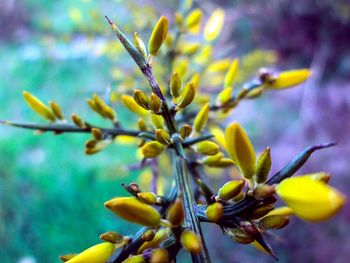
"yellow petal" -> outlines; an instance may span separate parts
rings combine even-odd
[[[205,26],[204,31],[204,36],[205,40],[210,41],[212,41],[216,39],[220,33],[222,28],[225,16],[225,13],[223,9],[218,9],[220,8],[214,10],[214,11],[208,20]]]
[[[200,132],[203,128],[207,122],[209,115],[209,103],[206,103],[198,113],[196,117],[195,118],[193,126],[195,131],[198,132]]]
[[[322,182],[316,181],[309,177],[297,177],[293,178],[289,178],[282,181],[276,188],[276,192],[284,201],[289,207],[291,207],[296,215],[305,220],[314,222],[326,220],[332,217],[341,209],[345,202],[345,197],[335,189]]]
[[[131,96],[127,95],[122,95],[121,98],[122,103],[131,111],[137,114],[142,117],[148,115],[148,111],[144,109],[136,103],[134,99]]]
[[[293,209],[290,209],[292,208],[286,206],[282,206],[282,207],[275,208],[275,209],[271,211],[267,214],[266,214],[265,218],[267,216],[277,215],[282,216],[286,216],[293,215]]]
[[[99,244],[98,244],[87,249],[66,262],[67,263],[104,263],[109,259],[113,252],[115,247],[112,243],[108,242],[104,242]]]
[[[300,69],[298,70],[294,70],[281,72],[274,81],[265,86],[268,88],[275,89],[282,89],[292,87],[300,84],[307,80],[310,75],[311,75],[311,71],[308,69]]]
[[[31,109],[44,118],[50,121],[55,121],[56,118],[54,114],[51,109],[47,106],[41,101],[37,98],[28,92],[27,91],[23,91],[23,96],[25,100],[30,107]]]
[[[232,159],[239,167],[241,171],[246,178],[251,178],[255,174],[256,166],[256,158],[253,146],[247,135],[241,126],[236,122],[231,123],[226,129],[226,133],[225,135],[227,150]]]

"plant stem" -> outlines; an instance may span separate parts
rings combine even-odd
[[[185,161],[178,156],[174,153],[173,159],[173,163],[175,171],[178,190],[178,194],[182,194],[183,202],[185,213],[185,225],[196,234],[201,238],[202,245],[202,249],[200,253],[196,255],[197,254],[192,254],[192,262],[198,263],[211,262],[210,258],[205,242],[204,238],[198,218],[197,218],[195,210],[196,204],[192,195],[188,180],[188,177],[185,171]]]

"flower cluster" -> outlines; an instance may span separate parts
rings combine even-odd
[[[134,89],[132,93],[118,94],[116,106],[110,95],[106,101],[97,94],[86,100],[91,110],[111,123],[111,127],[99,127],[73,113],[68,121],[58,103],[52,102],[46,104],[27,91],[23,92],[24,99],[32,110],[50,123],[46,125],[5,121],[5,124],[44,132],[65,133],[90,133],[92,138],[85,143],[85,154],[95,154],[103,150],[120,136],[128,136],[136,139],[142,156],[139,168],[143,169],[161,162],[172,163],[173,176],[167,176],[169,170],[154,171],[153,184],[157,186],[157,180],[167,178],[171,181],[165,195],[156,187],[144,192],[138,184],[122,185],[128,195],[109,200],[103,204],[119,218],[144,226],[136,234],[125,236],[113,231],[101,234],[102,242],[78,254],[62,255],[62,260],[70,263],[91,262],[97,263],[110,262],[173,262],[181,248],[190,252],[193,262],[210,262],[209,252],[202,234],[201,221],[218,225],[224,233],[238,243],[254,245],[276,258],[272,249],[265,239],[264,233],[287,226],[291,216],[297,216],[307,221],[315,222],[330,219],[343,206],[345,199],[343,195],[328,185],[329,173],[321,172],[291,178],[306,161],[314,151],[332,146],[332,143],[307,147],[276,174],[269,175],[272,162],[269,147],[258,155],[246,132],[239,123],[234,122],[222,128],[228,114],[244,100],[260,98],[266,90],[281,90],[301,84],[310,76],[310,69],[301,69],[277,73],[264,69],[238,89],[236,81],[240,73],[239,59],[235,58],[231,60],[214,58],[212,53],[215,41],[219,35],[225,19],[225,13],[220,8],[214,11],[204,26],[202,42],[188,42],[185,37],[189,35],[201,36],[202,13],[200,9],[191,10],[188,0],[175,16],[175,27],[172,32],[168,32],[168,19],[162,15],[155,26],[147,46],[136,32],[131,42],[117,26],[106,17],[112,29],[149,84],[150,89]],[[217,190],[206,183],[206,175],[214,170],[229,173],[236,173],[239,177],[228,181]],[[116,107],[124,106],[137,116],[136,129],[125,129],[117,118]],[[275,207],[278,198],[283,200],[287,206]],[[157,68],[156,64],[168,67],[168,71]],[[208,84],[221,89],[209,89]],[[196,186],[191,187],[190,180]]]

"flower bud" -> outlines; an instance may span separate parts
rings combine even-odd
[[[312,72],[308,69],[300,69],[298,70],[294,70],[281,72],[277,77],[270,81],[265,84],[266,88],[275,89],[277,90],[282,89],[289,88],[300,84],[304,82],[308,79]]]
[[[201,45],[198,43],[183,43],[180,50],[181,54],[185,55],[190,56],[194,54],[200,49]]]
[[[232,96],[233,91],[232,87],[227,87],[223,89],[218,95],[216,100],[216,104],[219,105],[224,105],[228,102],[229,102]]]
[[[221,158],[221,159],[214,163],[208,164],[206,164],[210,167],[217,168],[226,168],[234,165],[233,161],[231,159],[227,158]]]
[[[153,92],[150,98],[149,106],[150,110],[151,110],[155,113],[161,112],[160,111],[162,104],[160,98],[155,94]]]
[[[171,222],[172,225],[177,226],[181,225],[184,219],[184,212],[182,200],[179,198],[177,198],[170,207],[167,214],[167,220]]]
[[[150,205],[155,205],[157,202],[157,195],[155,193],[151,192],[139,192],[141,193],[137,193],[137,197],[144,203]]]
[[[175,98],[178,98],[181,92],[181,80],[180,75],[176,72],[174,72],[171,77],[170,82],[170,91],[171,95]]]
[[[170,144],[171,140],[171,138],[168,132],[167,132],[163,129],[157,129],[155,132],[155,134],[156,140],[163,144],[167,145]]]
[[[61,107],[56,102],[52,101],[50,101],[49,104],[51,109],[55,116],[56,117],[61,120],[65,119],[64,118],[64,117]]]
[[[266,147],[265,151],[261,154],[257,162],[256,173],[256,179],[257,183],[263,183],[267,180],[269,172],[270,172],[272,162],[271,161],[270,148],[268,147]]]
[[[100,263],[104,263],[109,259],[113,252],[115,248],[114,244],[113,244],[109,242],[105,242],[98,244],[89,248],[65,262],[70,263],[84,263],[89,262]]]
[[[201,20],[202,16],[202,12],[199,8],[195,8],[197,9],[192,10],[188,15],[185,22],[187,30],[192,33],[195,33],[199,31],[200,27]]]
[[[274,210],[274,206],[271,204],[263,204],[259,205],[255,208],[254,209],[249,211],[246,213],[246,217],[252,220],[258,219],[266,215],[271,211]]]
[[[206,212],[205,211],[207,218],[208,216],[209,221],[214,222],[219,222],[222,218],[224,215],[223,205],[221,203],[217,202],[215,202],[207,207]]]
[[[194,148],[196,152],[201,154],[208,155],[216,155],[219,151],[219,146],[215,143],[207,140],[205,141],[200,142],[196,144],[195,144]]]
[[[229,200],[231,199],[240,193],[245,184],[245,180],[233,180],[226,183],[219,189],[218,193],[218,197],[223,200]]]
[[[141,53],[144,58],[147,58],[147,54],[146,47],[143,41],[140,36],[139,36],[137,32],[135,32],[134,35],[134,42],[135,46],[140,53]]]
[[[253,191],[253,196],[258,200],[263,200],[270,197],[274,195],[275,191],[275,187],[270,185],[265,184],[263,185],[258,185]]]
[[[135,256],[131,256],[124,260],[123,263],[146,263],[146,261],[143,256],[144,255],[133,255]]]
[[[215,9],[210,17],[207,22],[204,28],[204,36],[205,40],[210,41],[212,41],[216,39],[220,33],[223,25],[224,21],[225,14],[223,9]]]
[[[201,131],[207,122],[209,115],[209,103],[206,103],[198,113],[194,120],[194,122],[193,126],[195,131],[197,132],[201,132]]]
[[[150,248],[154,248],[159,246],[161,242],[165,240],[168,236],[168,230],[167,228],[163,228],[159,230],[158,230],[153,239],[149,241],[143,243],[137,251],[137,253],[141,253],[145,250]]]
[[[101,130],[102,129],[97,128],[93,128],[92,127],[91,132],[93,136],[96,140],[102,140],[103,138],[103,134]]]
[[[150,227],[157,227],[160,223],[161,217],[157,210],[151,206],[141,202],[137,199],[132,197],[118,197],[120,198],[115,198],[108,201],[104,204],[106,207],[122,218],[128,221]]]
[[[153,158],[159,155],[165,150],[164,145],[157,141],[152,141],[147,143],[141,148],[142,154],[143,154],[145,158]]]
[[[238,243],[243,244],[248,244],[254,241],[255,239],[254,237],[246,233],[246,232],[239,228],[235,228],[237,229],[232,229],[224,231],[228,234],[229,238],[230,237],[235,241]]]
[[[181,127],[180,132],[180,134],[183,139],[187,138],[189,135],[190,137],[190,135],[192,131],[192,127],[190,125],[186,124],[185,124]]]
[[[85,121],[82,120],[77,114],[73,113],[71,116],[71,118],[74,124],[80,128],[85,129],[86,127]]]
[[[145,121],[141,118],[139,118],[138,121],[138,126],[141,131],[146,131],[147,129],[147,125]]]
[[[227,150],[233,160],[239,167],[244,176],[248,179],[252,178],[255,173],[256,169],[256,159],[254,149],[252,144],[247,135],[241,126],[236,122],[232,122],[226,129],[226,133],[225,135]]]
[[[141,117],[146,116],[148,115],[148,111],[143,108],[137,104],[133,98],[131,96],[127,95],[122,95],[121,98],[122,103],[131,111],[137,114]]]
[[[164,120],[162,116],[160,115],[156,115],[158,114],[151,113],[150,117],[151,119],[151,121],[155,129],[163,129],[164,127]]]
[[[168,21],[166,17],[162,16],[161,16],[153,30],[148,45],[149,53],[155,56],[156,55],[157,55],[162,44],[165,40],[167,35],[168,29]]]
[[[152,251],[151,257],[149,261],[151,263],[168,263],[169,261],[169,256],[167,250],[163,248],[159,248]]]
[[[284,206],[276,208],[275,209],[269,212],[266,216],[278,215],[279,216],[286,216],[293,215],[293,211],[290,207]]]
[[[200,238],[196,234],[189,230],[184,230],[181,235],[180,240],[181,243],[183,247],[191,253],[194,254],[198,254],[200,253],[202,249],[201,242]]]
[[[211,156],[204,157],[201,161],[201,163],[205,164],[209,166],[213,164],[215,164],[221,160],[219,159],[222,159],[224,155],[220,152],[218,154]]]
[[[105,241],[108,242],[116,244],[117,243],[122,243],[124,241],[124,237],[120,234],[116,232],[110,231],[108,232],[106,232],[100,235],[100,239]]]
[[[37,98],[28,92],[27,91],[23,91],[23,96],[26,102],[32,110],[36,112],[37,114],[41,116],[47,120],[51,121],[55,121],[56,118],[54,114],[51,109],[47,106],[41,101]]]
[[[153,240],[153,238],[154,238],[156,234],[156,230],[154,229],[149,229],[145,231],[142,236],[142,240],[145,242],[147,242]]]
[[[336,214],[343,206],[345,202],[345,197],[335,189],[327,185],[322,182],[316,181],[308,177],[305,177],[301,177],[287,178],[276,186],[276,192],[289,207],[293,209],[294,214],[307,221],[315,222],[327,220]]]
[[[140,90],[134,90],[134,94],[133,97],[136,103],[140,106],[146,110],[148,110],[150,109],[149,104],[150,101],[148,97],[145,93]]]
[[[188,106],[192,102],[194,98],[196,93],[196,89],[193,83],[191,82],[187,84],[182,91],[179,97],[177,106],[180,108],[184,108]]]
[[[289,217],[287,216],[271,215],[273,216],[265,216],[265,217],[261,219],[260,224],[264,229],[279,229],[284,227],[285,226],[289,223]]]
[[[236,57],[236,59],[234,59],[228,71],[225,76],[224,83],[224,88],[232,86],[237,76],[239,63],[239,61]]]

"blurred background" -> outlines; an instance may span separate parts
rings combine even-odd
[[[308,145],[332,141],[339,142],[336,147],[315,153],[301,172],[329,171],[332,175],[331,184],[349,196],[350,182],[349,172],[350,168],[350,47],[350,5],[348,0],[307,0],[301,1],[281,0],[261,1],[257,0],[235,1],[231,0],[203,1],[194,1],[194,6],[203,9],[205,21],[216,7],[224,8],[226,15],[224,29],[214,51],[226,50],[229,58],[240,57],[245,68],[257,69],[264,65],[277,70],[311,67],[314,73],[306,84],[283,92],[268,92],[260,99],[243,103],[226,121],[239,120],[247,129],[258,151],[262,151],[266,145],[271,145],[274,171],[278,171],[296,154]],[[115,230],[127,235],[138,229],[136,225],[124,224],[102,206],[103,202],[114,196],[125,194],[120,186],[121,182],[128,183],[138,180],[139,172],[129,172],[126,165],[135,163],[135,145],[121,141],[99,154],[91,156],[84,155],[84,143],[90,136],[69,134],[55,135],[44,133],[39,136],[30,131],[1,126],[0,131],[0,262],[34,263],[39,262],[58,262],[59,255],[81,250],[98,242],[98,235],[109,230]],[[73,1],[3,0],[0,6],[0,119],[42,122],[22,101],[22,91],[27,90],[45,101],[53,99],[61,104],[67,113],[76,112],[99,123],[98,117],[88,111],[85,101],[94,92],[103,93],[107,87],[124,89],[133,84],[132,73],[124,75],[135,66],[115,39],[103,16],[108,14],[130,36],[135,30],[147,41],[153,25],[160,15],[167,15],[172,22],[177,1],[154,0],[106,1],[79,0]],[[324,223],[312,224],[293,218],[289,226],[272,236],[270,240],[281,262],[348,262],[350,255],[350,211],[348,205],[332,220]],[[274,262],[271,258],[250,246],[239,245],[222,235],[215,226],[204,225],[213,262]],[[127,124],[130,117],[129,112],[118,109],[119,120]],[[188,261],[185,256],[180,262]]]

